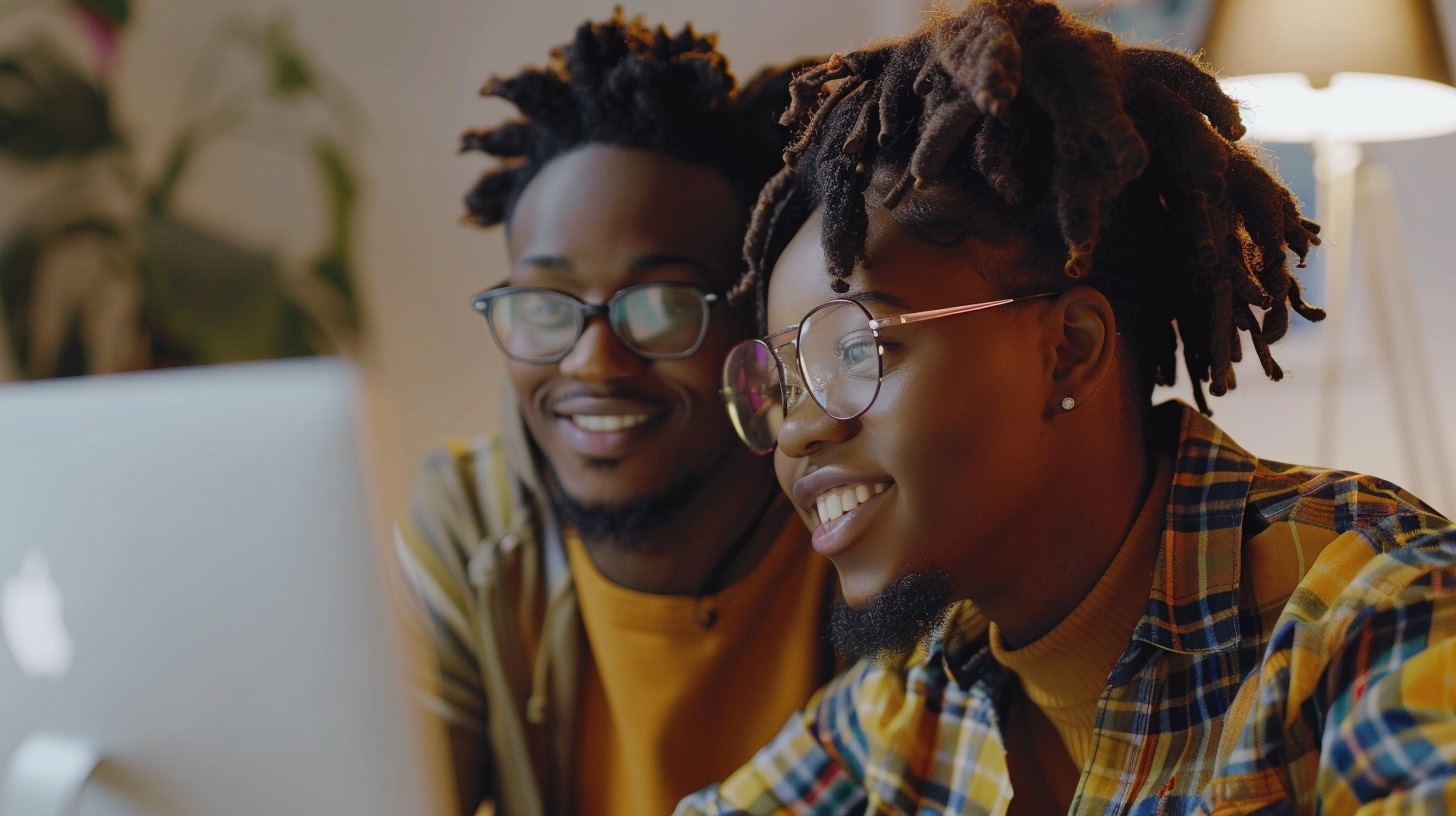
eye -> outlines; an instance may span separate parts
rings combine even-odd
[[[699,301],[695,293],[682,292],[684,293],[675,293],[670,297],[663,298],[662,310],[665,315],[671,319],[676,319],[689,315],[696,315],[700,309]]]
[[[528,297],[516,310],[517,316],[521,322],[539,329],[559,329],[571,326],[574,322],[577,310],[574,305],[563,298],[542,296]]]
[[[879,365],[878,360],[879,350],[877,338],[868,329],[848,333],[835,344],[835,353],[840,362],[839,369],[842,375],[865,379],[873,379],[879,377]]]

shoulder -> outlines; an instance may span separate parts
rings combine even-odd
[[[1245,644],[1263,643],[1258,667],[1242,686],[1232,706],[1223,752],[1227,780],[1276,778],[1292,784],[1291,797],[1316,796],[1327,808],[1343,812],[1418,780],[1423,763],[1456,761],[1456,743],[1438,735],[1450,728],[1449,673],[1456,656],[1456,526],[1395,484],[1360,474],[1258,462],[1245,521],[1244,567],[1245,601],[1258,601],[1258,611],[1245,616]]]
[[[412,491],[414,495],[433,492],[450,493],[472,492],[476,487],[477,475],[483,465],[489,465],[498,460],[503,467],[505,460],[504,447],[495,436],[482,436],[474,439],[448,438],[427,452],[417,471]]]
[[[1283,618],[1323,628],[1326,638],[1383,609],[1410,603],[1424,604],[1433,592],[1449,592],[1456,563],[1456,525],[1411,494],[1386,480],[1362,474],[1260,461],[1256,467],[1244,519],[1243,569],[1246,597],[1266,606],[1278,601]]]
[[[1394,483],[1375,476],[1336,470],[1291,465],[1265,460],[1257,460],[1250,495],[1250,504],[1267,523],[1289,522],[1311,529],[1325,529],[1336,535],[1354,531],[1364,535],[1378,550],[1387,551],[1452,534],[1452,523],[1415,496]]]
[[[437,553],[452,551],[467,559],[480,547],[514,533],[518,539],[527,539],[534,500],[511,464],[505,445],[496,437],[482,437],[472,440],[450,439],[428,452],[417,471],[410,492],[407,510],[398,525],[400,537],[411,550],[427,549]]]

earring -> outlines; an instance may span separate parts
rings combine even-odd
[[[1075,408],[1076,405],[1076,401],[1073,397],[1069,396],[1062,399],[1060,405],[1063,410],[1069,411]]]

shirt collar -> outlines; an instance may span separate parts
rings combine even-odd
[[[1179,430],[1173,480],[1148,606],[1134,633],[1134,638],[1170,652],[1193,654],[1235,648],[1241,639],[1238,603],[1241,573],[1241,555],[1246,508],[1257,461],[1201,413],[1180,402],[1169,402],[1154,408],[1154,423],[1176,421]]]
[[[911,661],[923,663],[934,671],[937,664],[950,681],[964,687],[969,686],[990,654],[988,644],[989,621],[973,602],[966,600],[953,605],[940,628],[931,636],[919,654],[912,656]]]

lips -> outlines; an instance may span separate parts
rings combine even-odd
[[[863,476],[840,468],[826,467],[812,471],[796,481],[791,490],[797,506],[809,509],[817,523],[812,536],[813,547],[822,555],[832,556],[848,548],[869,523],[882,498],[894,485],[893,481],[881,478]]]
[[[565,441],[577,454],[591,458],[621,458],[630,454],[639,442],[643,434],[659,424],[656,420],[668,414],[663,406],[638,399],[578,395],[557,400],[550,405],[549,411],[554,417]]]
[[[647,421],[649,417],[645,414],[576,414],[565,417],[580,429],[595,433],[609,433],[623,431],[639,425]]]

